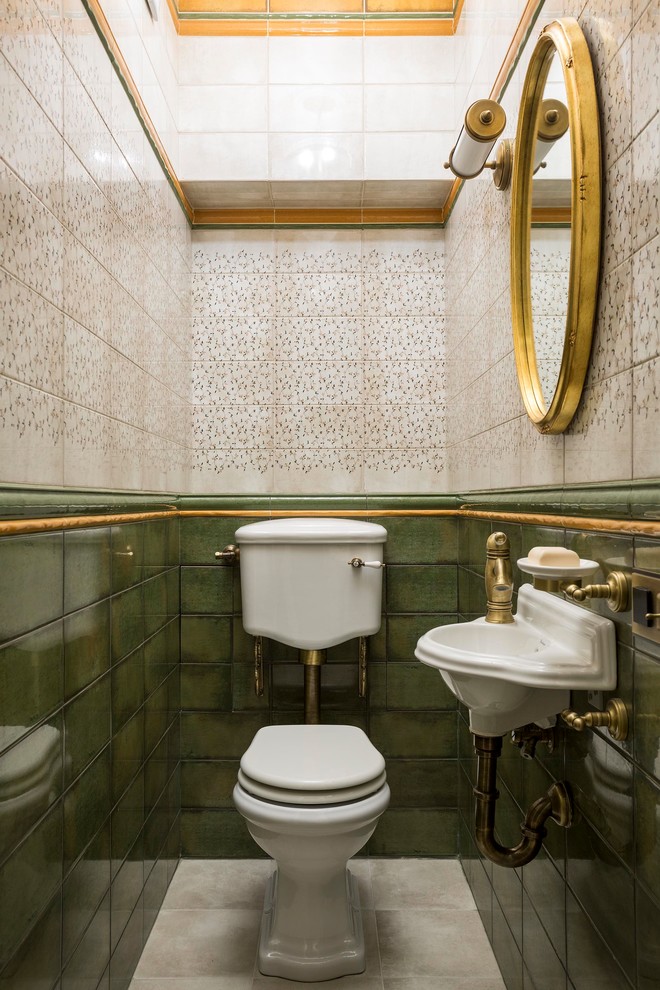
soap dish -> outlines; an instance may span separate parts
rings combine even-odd
[[[552,566],[539,564],[525,557],[518,559],[517,564],[520,570],[531,575],[536,579],[547,580],[579,580],[591,576],[598,570],[599,564],[595,561],[587,559],[580,559],[579,565],[562,565]]]

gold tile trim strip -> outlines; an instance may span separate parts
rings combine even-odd
[[[148,134],[165,171],[191,223],[193,223],[193,210],[184,193],[165,148],[160,139],[118,44],[102,9],[99,0],[84,0],[84,4],[95,22],[98,29],[102,34],[113,61],[117,67],[124,83],[129,92],[137,113],[145,130]]]
[[[326,14],[339,13],[351,13],[358,14],[362,13],[362,0],[325,0],[314,12]],[[310,13],[310,0],[268,0],[268,13]]]
[[[638,520],[623,520],[553,514],[478,510],[463,506],[455,509],[386,509],[318,510],[302,509],[280,510],[247,509],[189,510],[167,510],[106,515],[89,515],[7,520],[0,520],[0,537],[104,526],[171,518],[288,518],[301,516],[339,518],[437,517],[471,518],[497,522],[554,527],[596,532],[617,533],[639,536],[660,536],[660,521]]]
[[[54,531],[117,525],[126,523],[147,521],[159,519],[178,518],[180,512],[174,509],[148,512],[115,514],[54,517],[30,519],[0,520],[0,536],[11,536]]]
[[[571,206],[566,207],[532,207],[532,213],[531,222],[536,223],[571,224]]]
[[[531,24],[537,16],[545,0],[528,0],[525,7],[490,92],[490,99],[498,100],[506,83],[510,70],[520,54],[521,46],[525,41]]]

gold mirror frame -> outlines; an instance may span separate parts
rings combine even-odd
[[[597,98],[590,54],[580,26],[574,18],[563,18],[545,26],[532,54],[522,92],[515,148],[512,197],[511,241],[511,295],[515,358],[519,383],[526,410],[535,427],[543,434],[562,433],[573,418],[581,396],[590,354],[596,308],[600,266],[601,184],[600,133]],[[556,51],[561,61],[568,104],[572,167],[571,182],[571,242],[567,315],[561,366],[555,391],[548,408],[544,398],[537,366],[533,330],[530,265],[532,206],[532,166],[536,137],[537,117],[551,62]]]

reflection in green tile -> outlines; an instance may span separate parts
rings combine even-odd
[[[62,976],[62,988],[72,987],[97,986],[110,960],[110,895],[108,894],[99,906],[81,940],[65,967]]]
[[[74,530],[64,533],[64,613],[71,612],[108,596],[111,589],[111,570],[110,529],[104,528]]]
[[[140,709],[135,716],[125,723],[114,736],[112,740],[112,795],[113,803],[118,800],[143,763],[144,755],[144,710]]]
[[[645,884],[648,890],[660,904],[660,831],[657,824],[660,819],[660,786],[640,771],[635,772],[635,856],[637,877]]]
[[[16,951],[26,933],[49,902],[62,879],[62,805],[59,801],[0,869],[0,970]]]
[[[111,789],[110,780],[110,748],[109,745],[64,796],[64,852],[65,870],[70,867],[100,828],[110,812]]]
[[[130,523],[112,527],[111,538],[112,572],[112,593],[123,591],[139,583],[143,578],[144,527],[143,523]]]
[[[634,741],[634,750],[636,762],[650,775],[660,779],[660,659],[652,658],[636,651],[634,661],[634,722],[631,734]]]
[[[111,847],[113,874],[115,874],[133,846],[142,828],[144,821],[144,775],[141,771],[133,781],[113,810],[111,818],[111,834],[112,842]],[[143,866],[140,862],[140,873]]]
[[[60,533],[6,538],[0,538],[0,600],[2,607],[0,614],[0,644],[60,617],[63,613],[63,537]]]
[[[92,840],[76,865],[69,874],[63,886],[62,894],[63,906],[62,954],[65,961],[69,959],[82,934],[98,908],[110,885],[110,824],[109,819]]]
[[[658,984],[658,974],[660,974],[660,941],[657,936],[660,929],[660,905],[650,898],[640,885],[636,887],[636,912],[637,978],[637,984],[638,990],[655,990]]]
[[[140,647],[118,664],[113,667],[111,672],[112,684],[112,728],[115,733],[121,726],[126,721],[136,713],[144,701],[144,648]]]
[[[64,665],[62,636],[63,632],[62,621],[58,621],[18,639],[0,650],[0,725],[2,729],[2,748],[12,743],[38,722],[61,705],[63,698]]]

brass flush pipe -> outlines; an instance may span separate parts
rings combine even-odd
[[[553,783],[544,796],[536,800],[528,810],[521,825],[522,838],[516,847],[503,847],[495,838],[495,820],[496,802],[499,796],[496,784],[497,762],[502,750],[502,738],[474,735],[474,746],[477,757],[477,784],[473,791],[476,797],[475,822],[475,835],[477,846],[484,856],[501,867],[516,868],[526,865],[538,854],[546,834],[545,823],[549,817],[562,827],[569,827],[572,822],[572,802],[565,783]]]
[[[321,665],[326,661],[326,650],[299,650],[299,660],[304,666],[304,718],[305,724],[320,724],[320,683]]]

